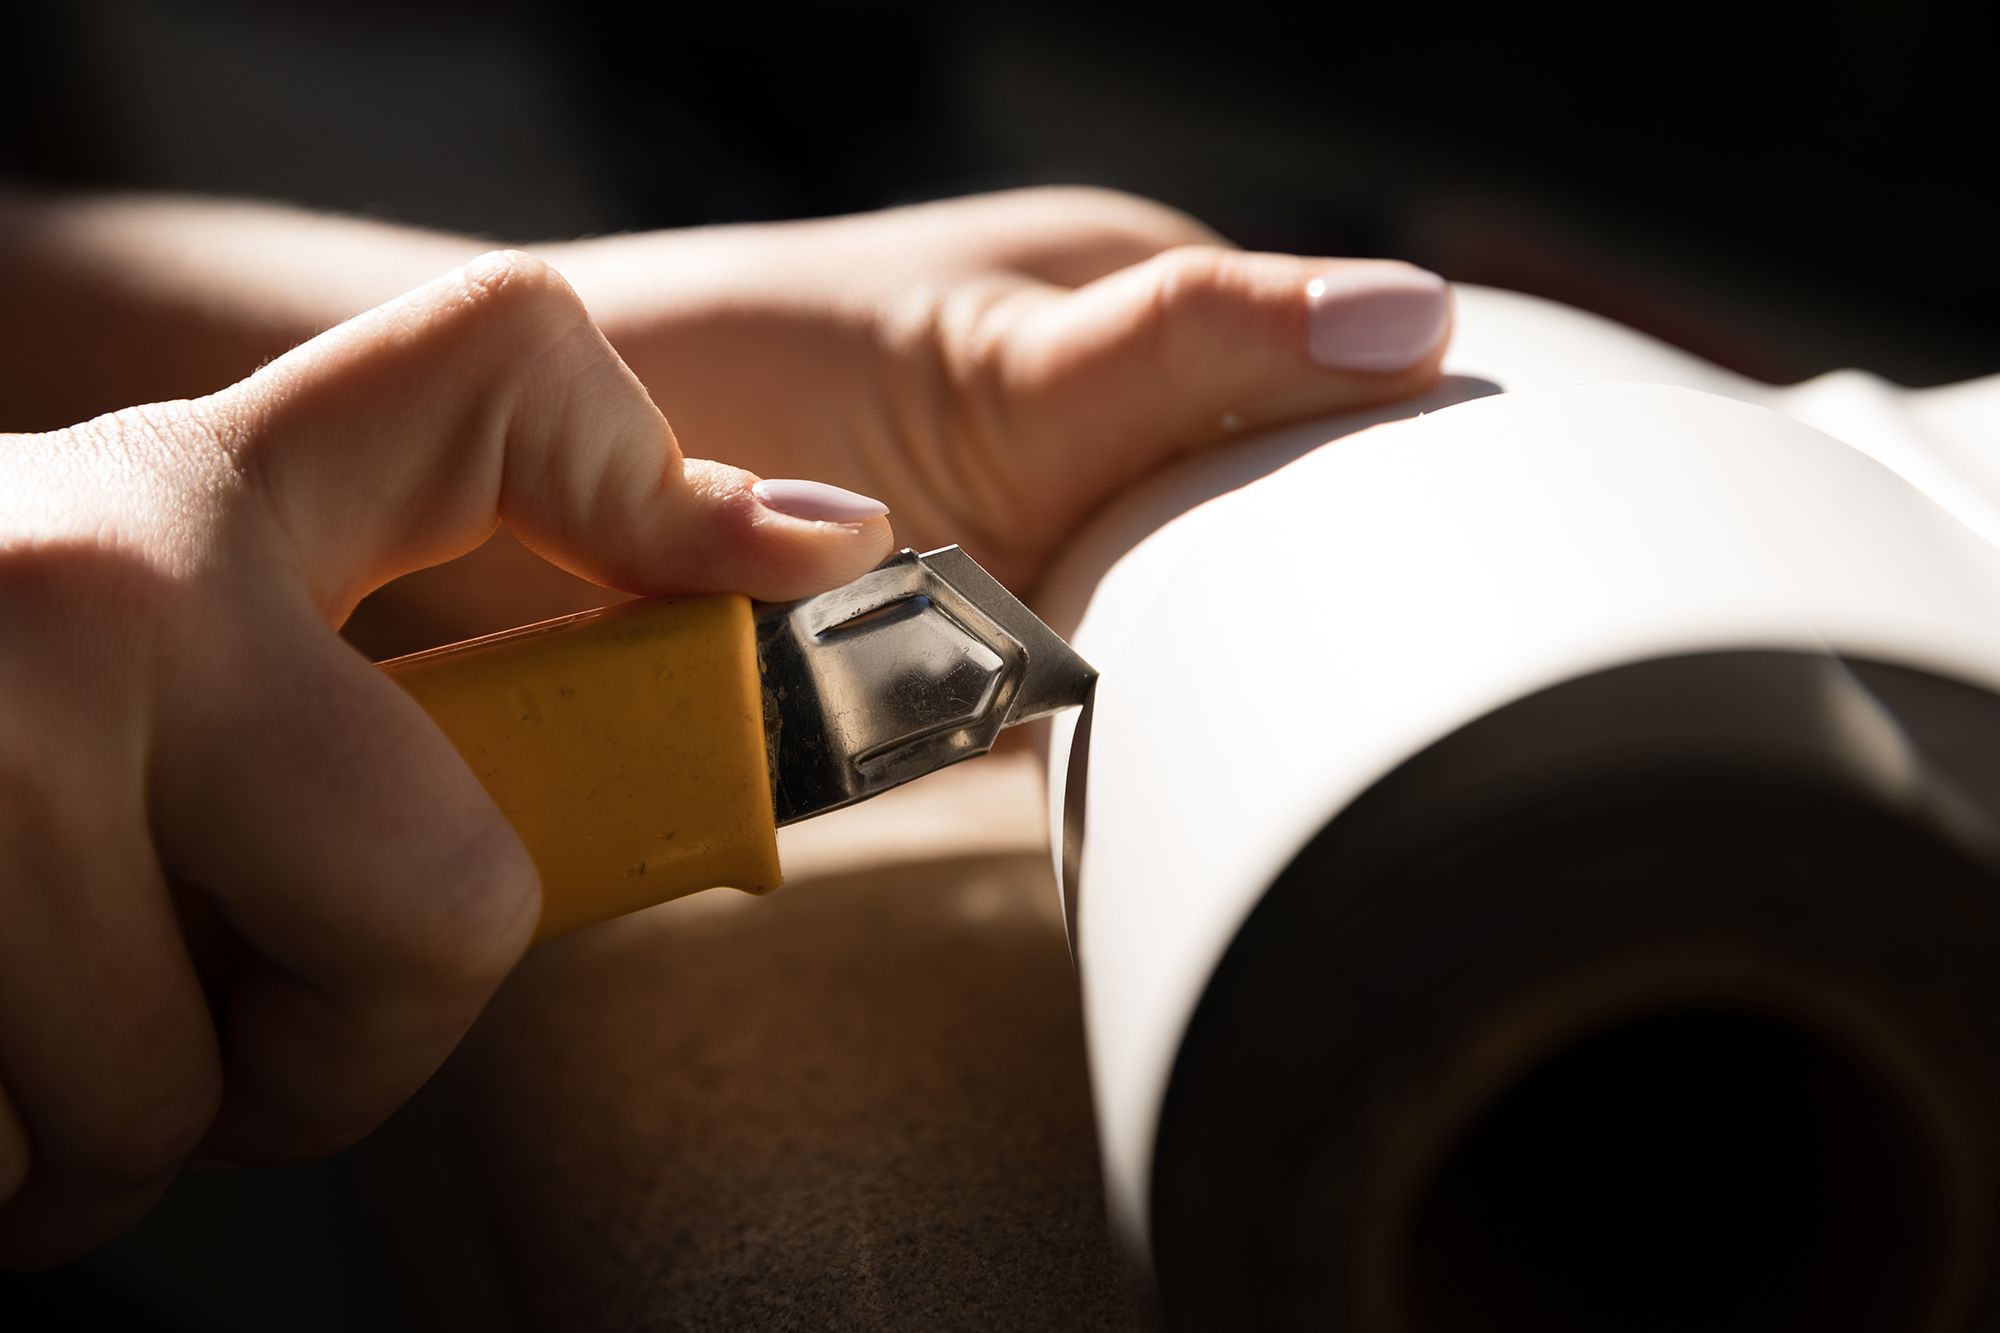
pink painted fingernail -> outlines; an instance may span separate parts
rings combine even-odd
[[[1305,285],[1309,310],[1308,351],[1314,361],[1330,369],[1382,373],[1408,368],[1429,354],[1446,331],[1449,315],[1448,285],[1436,274],[1409,264],[1391,261],[1357,261],[1313,278]]]
[[[878,500],[828,484],[809,480],[787,479],[765,479],[755,483],[751,489],[757,499],[768,508],[794,518],[811,521],[852,524],[887,515],[888,507]]]

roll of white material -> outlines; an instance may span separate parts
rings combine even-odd
[[[1051,581],[1051,621],[1102,674],[1087,723],[1087,755],[1074,755],[1076,714],[1057,722],[1050,763],[1052,824],[1071,846],[1060,873],[1083,990],[1098,1121],[1114,1226],[1141,1259],[1151,1255],[1156,1134],[1185,1033],[1221,960],[1268,889],[1335,816],[1421,751],[1510,703],[1596,671],[1692,654],[1770,651],[1891,662],[2000,692],[2000,379],[1913,393],[1849,371],[1784,390],[1753,384],[1590,316],[1506,293],[1460,288],[1455,349],[1442,388],[1414,404],[1290,431],[1192,462],[1130,497],[1086,534]],[[1899,727],[1830,699],[1827,724],[1876,789],[1914,781]],[[1756,720],[1738,718],[1726,730],[1754,750]]]

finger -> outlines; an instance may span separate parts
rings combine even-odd
[[[769,599],[793,598],[851,579],[879,562],[892,547],[889,525],[879,512],[832,522],[801,518],[759,501],[751,474],[715,464],[685,462],[667,423],[556,272],[529,256],[499,252],[301,346],[242,383],[192,407],[266,495],[278,528],[321,609],[337,619],[366,592],[400,574],[466,553],[503,521],[540,555],[597,583],[645,594],[730,589]]]
[[[1099,497],[1171,455],[1245,431],[1406,397],[1435,380],[1451,325],[1448,287],[1435,274],[1391,261],[1327,260],[1192,247],[1175,249],[1068,294],[1044,294],[1018,322],[1004,344],[1004,372],[1019,401],[1035,404],[1040,419],[1063,422],[1063,431],[1039,433],[1034,441],[1066,467],[1081,467],[1075,493]],[[1054,458],[1028,460],[1054,467]]]
[[[318,623],[318,610],[293,588],[245,589],[254,629],[213,628],[175,691],[183,703],[160,722],[154,820],[164,858],[209,896],[254,956],[218,1008],[228,1086],[202,1155],[237,1160],[284,1160],[345,1147],[378,1124],[435,1070],[526,946],[539,913],[539,887],[532,861],[470,771],[409,697]],[[235,683],[228,692],[195,687],[224,674]]]
[[[220,1093],[221,1071],[204,997],[181,942],[164,885],[144,837],[143,803],[136,793],[124,802],[66,779],[72,764],[44,765],[33,792],[10,790],[0,821],[0,1059],[7,1097],[0,1107],[0,1191],[12,1194],[0,1211],[0,1265],[33,1267],[61,1261],[117,1233],[143,1215],[208,1128]]]

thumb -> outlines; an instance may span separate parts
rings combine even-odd
[[[536,553],[593,582],[643,594],[730,590],[773,601],[801,597],[859,576],[892,550],[891,530],[879,503],[810,483],[764,483],[737,468],[683,458],[667,422],[556,271],[524,253],[497,252],[317,337],[201,405],[237,469],[256,484],[321,613],[337,622],[366,593],[401,574],[467,553],[503,522]]]
[[[1046,420],[1069,423],[1070,440],[1043,439],[1099,472],[1089,488],[1103,494],[1154,466],[1161,457],[1218,442],[1229,435],[1408,397],[1436,379],[1451,325],[1448,287],[1437,275],[1398,261],[1318,259],[1239,251],[1220,245],[1186,245],[1167,250],[1073,290],[1046,288],[1032,294],[1005,347],[1010,384],[1042,407]],[[1078,438],[1091,445],[1079,457]]]

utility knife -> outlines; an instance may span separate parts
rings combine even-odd
[[[713,886],[763,893],[780,884],[776,828],[855,803],[945,766],[987,752],[1001,730],[1084,702],[1097,674],[1067,644],[956,545],[921,554],[905,549],[860,579],[822,594],[786,604],[761,604],[730,594],[631,601],[396,659],[382,666],[439,724],[523,840],[540,872],[544,894],[538,941]]]

